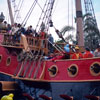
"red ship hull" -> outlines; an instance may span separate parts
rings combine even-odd
[[[34,61],[30,63],[32,64],[29,66],[31,67],[27,68],[29,63],[27,60],[26,66],[25,64],[23,68],[23,64],[24,62],[19,65],[21,66],[18,66],[19,63],[17,60],[17,56],[13,55],[13,53],[9,54],[8,52],[7,54],[7,49],[1,46],[0,49],[1,60],[0,65],[0,73],[5,73],[3,74],[9,75],[15,78],[19,78],[23,80],[32,81],[38,81],[55,82],[74,82],[91,81],[100,81],[100,73],[98,71],[96,72],[92,70],[92,66],[97,65],[98,68],[100,65],[100,58],[94,58],[86,59],[74,60],[70,59],[66,60],[57,60],[53,61],[49,60],[44,60],[39,64],[41,65],[37,64],[40,62],[38,61]],[[72,74],[68,69],[70,69],[72,67],[76,68],[71,70],[75,70],[75,73]],[[29,75],[32,69],[33,66],[34,68],[34,69],[31,74],[29,78]],[[9,63],[9,59],[8,61],[9,65],[8,63],[7,65],[7,59],[10,58],[10,63]],[[50,69],[55,71],[56,72],[49,71]],[[34,66],[34,62],[37,63]],[[14,77],[15,72],[16,74]],[[24,73],[25,75],[23,78]],[[17,69],[17,73],[16,70],[16,68]],[[24,71],[28,70],[27,71],[27,72]],[[21,75],[18,74],[21,73]],[[36,74],[36,76],[33,75]],[[16,67],[20,67],[18,68]],[[37,70],[37,74],[36,72]],[[38,67],[40,68],[37,68]]]

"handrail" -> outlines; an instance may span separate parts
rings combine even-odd
[[[45,37],[45,39],[41,39],[41,37],[35,37],[30,35],[26,35],[26,39],[29,46],[30,49],[31,47],[31,50],[39,50],[37,49],[43,50],[47,55],[48,51],[48,41]],[[16,48],[21,47],[23,49],[24,46],[21,38],[21,35],[18,36],[18,38],[16,34],[14,35],[15,34],[11,34],[4,32],[5,33],[0,33],[0,35],[3,35],[3,41],[1,41],[2,46],[9,47],[13,47],[11,48],[18,47]]]

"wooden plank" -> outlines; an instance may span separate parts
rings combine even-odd
[[[23,46],[18,46],[8,45],[4,45],[0,44],[0,46],[11,48],[18,48],[23,49]]]
[[[17,90],[18,86],[18,84],[16,82],[12,81],[0,81],[0,87],[1,85],[0,89],[1,87],[1,91],[13,91]]]
[[[28,94],[26,93],[21,94],[29,100],[34,100],[34,98]]]
[[[39,97],[45,100],[52,100],[52,97],[49,97],[45,95],[39,95]]]

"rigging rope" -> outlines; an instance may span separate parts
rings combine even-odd
[[[48,31],[50,25],[49,25],[51,18],[52,11],[55,0],[52,0],[51,5],[50,11],[48,17],[49,17],[47,23],[48,27],[47,28]]]
[[[34,8],[37,3],[38,0],[35,0],[32,5],[30,9],[29,10],[29,11],[25,17],[22,23],[22,25],[26,25],[27,22]]]
[[[53,10],[52,15],[53,15],[56,9],[58,2],[58,0],[56,0],[55,8],[53,8]]]
[[[39,20],[37,24],[35,29],[37,30],[38,27],[42,16],[45,8],[46,6],[46,4],[48,0],[46,0],[46,1],[43,8],[39,18]]]
[[[68,1],[68,27],[69,25],[69,0]],[[69,35],[69,29],[68,31],[68,37]],[[68,41],[69,43],[69,40]]]
[[[40,28],[39,23],[41,25],[43,22],[46,26],[47,31],[48,31],[50,19],[53,7],[55,0],[48,0],[50,1],[47,0],[46,1],[42,10],[41,14],[39,18],[39,20],[36,26],[36,31],[38,29],[39,32]],[[47,1],[48,1],[48,2],[47,3]]]
[[[17,20],[19,13],[20,9],[21,10],[24,0],[22,0],[22,3],[21,0],[20,1],[17,8],[18,9],[18,13],[14,16],[14,19]],[[20,4],[20,2],[21,2],[21,3]],[[19,7],[19,5],[20,5],[20,6]],[[15,17],[16,17],[16,18],[15,19]]]
[[[48,6],[48,8],[44,17],[46,18],[44,20],[46,27],[48,33],[49,23],[51,15],[51,7],[52,9],[51,5],[52,6],[50,2],[51,0],[48,2],[47,8]],[[50,6],[50,7],[49,8],[49,6]]]
[[[72,28],[73,26],[73,0],[72,0],[71,5],[72,3]],[[72,36],[73,34],[73,29],[72,31]]]
[[[17,10],[18,10],[21,0],[19,0],[18,5],[16,9]],[[15,20],[16,12],[15,10],[14,18]],[[15,4],[15,0],[13,1],[14,3]],[[14,5],[14,6],[15,6],[16,5]]]

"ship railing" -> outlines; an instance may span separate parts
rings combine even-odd
[[[2,38],[2,42],[1,40],[0,43],[2,46],[14,48],[19,48],[23,49],[23,45],[20,34],[18,37],[14,34],[10,34],[5,31],[1,31],[3,32],[0,32],[0,37]],[[48,49],[48,42],[47,38],[43,39],[40,38],[42,37],[35,37],[31,35],[26,35],[27,41],[28,44],[30,49],[33,50],[41,50],[47,54],[49,50]]]

